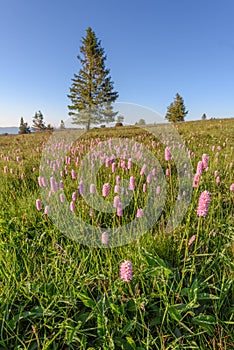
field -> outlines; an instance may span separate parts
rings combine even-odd
[[[223,119],[181,123],[174,125],[184,143],[169,146],[169,160],[165,159],[165,145],[150,132],[136,127],[102,128],[89,131],[73,144],[63,144],[66,153],[64,159],[58,151],[62,142],[48,148],[49,133],[0,137],[0,350],[47,349],[106,349],[141,350],[145,349],[172,350],[176,349],[229,350],[234,349],[234,291],[233,287],[234,249],[233,235],[234,203],[233,149],[234,145],[234,119]],[[178,180],[179,172],[173,150],[180,154],[185,151],[193,168],[193,174],[188,169],[188,164],[183,162],[183,188]],[[177,201],[180,205],[173,228],[168,231],[168,224]],[[108,156],[100,147],[104,146],[110,150],[111,155],[115,148],[120,152],[118,156]],[[157,159],[162,168],[153,169],[149,153]],[[205,190],[209,200],[205,203],[198,199]],[[126,144],[135,146],[136,161],[130,158],[134,155]],[[149,221],[156,210],[159,215],[154,223]],[[85,168],[96,161],[99,167]],[[194,174],[201,172],[194,184]],[[78,174],[83,165],[83,178]],[[97,182],[85,184],[91,179]]]

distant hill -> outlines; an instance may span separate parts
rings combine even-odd
[[[17,127],[0,127],[0,134],[6,134],[4,133],[11,134],[18,134],[19,128]]]

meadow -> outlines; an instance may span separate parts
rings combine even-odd
[[[180,193],[178,174],[172,149],[163,144],[151,133],[136,127],[126,127],[93,129],[83,135],[72,145],[65,144],[66,158],[57,158],[58,145],[50,151],[53,156],[45,173],[41,161],[50,136],[49,131],[31,135],[0,136],[0,350],[75,349],[172,350],[176,349],[227,350],[234,349],[234,289],[233,285],[234,269],[234,178],[233,173],[234,119],[222,119],[179,123],[174,125],[184,143],[173,147],[186,151],[194,171],[188,172],[187,164],[183,164],[183,174],[193,184]],[[169,232],[167,226],[176,202],[182,203],[187,197],[186,211],[178,224]],[[151,167],[141,154],[143,147],[160,162],[162,172]],[[86,158],[91,163],[98,162],[98,168],[93,173],[84,167],[85,177],[79,178],[79,169],[85,164]],[[73,226],[73,217],[78,218],[93,228],[91,239],[85,226]],[[116,148],[120,155],[110,157],[97,148],[108,144],[111,154]],[[158,202],[158,220],[146,226]],[[113,233],[122,227],[126,227],[116,239]],[[135,148],[135,154],[125,147],[128,142]],[[152,187],[154,192],[152,202],[147,202]],[[86,185],[86,181],[93,179],[97,182]],[[163,174],[161,185],[156,181]],[[87,155],[91,149],[94,157]],[[113,145],[117,137],[119,145]],[[200,199],[204,191],[207,197]]]

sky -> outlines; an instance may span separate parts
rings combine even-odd
[[[137,104],[156,111],[164,118],[168,107],[178,92],[183,98],[188,112],[186,120],[198,120],[204,112],[210,118],[234,117],[234,0],[176,0],[128,0],[85,0],[0,0],[0,126],[18,126],[22,116],[30,125],[35,112],[41,110],[47,123],[58,126],[62,118],[65,122],[68,117],[69,91],[74,74],[78,74],[81,65],[78,58],[81,42],[89,26],[93,29],[107,55],[106,66],[110,71],[115,90],[120,94],[117,102]],[[127,117],[126,123],[135,123],[137,116]],[[146,122],[155,122],[150,118]]]

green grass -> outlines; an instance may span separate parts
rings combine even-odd
[[[234,135],[234,119],[180,123],[175,126],[188,147],[194,154],[191,159],[194,169],[204,152],[209,155],[209,170],[203,175],[198,188],[194,190],[190,206],[180,225],[170,233],[165,232],[166,225],[176,198],[177,176],[173,162],[171,179],[164,209],[159,219],[152,228],[138,239],[124,246],[104,248],[88,247],[70,239],[59,231],[49,218],[35,208],[35,200],[41,196],[38,184],[39,167],[43,145],[49,138],[48,132],[34,135],[4,136],[0,138],[0,233],[0,349],[41,349],[125,349],[147,349],[170,350],[178,349],[229,350],[234,349],[233,316],[234,309],[233,292],[234,244],[233,239],[234,193],[230,191],[230,185],[234,182],[233,169],[229,166],[233,159]],[[77,214],[84,220],[98,226],[117,226],[131,219],[136,206],[144,205],[147,195],[138,190],[120,221],[108,214],[95,212],[95,218],[90,218],[88,205],[79,197],[76,202]],[[110,137],[133,138],[145,145],[151,145],[153,136],[134,126],[93,130],[83,136],[82,143],[88,147],[90,140],[98,137],[104,141]],[[205,190],[211,191],[211,201],[207,217],[197,218],[196,210],[200,193]],[[119,275],[119,264],[126,259],[133,263],[133,280],[129,283],[121,282]],[[102,166],[98,179],[99,192],[103,183],[109,181],[113,184],[114,176],[108,177],[109,170]],[[155,151],[164,171],[167,167],[162,145]],[[65,191],[68,198],[75,188],[69,177],[64,177]],[[214,174],[215,169],[219,171],[221,182],[216,184]],[[187,241],[196,234],[196,241],[189,246]],[[135,177],[139,169],[133,166],[132,173]],[[3,169],[7,164],[8,172],[3,174]],[[74,167],[74,155],[69,171]],[[22,160],[16,163],[17,154]],[[6,155],[10,157],[10,161],[5,160]]]

